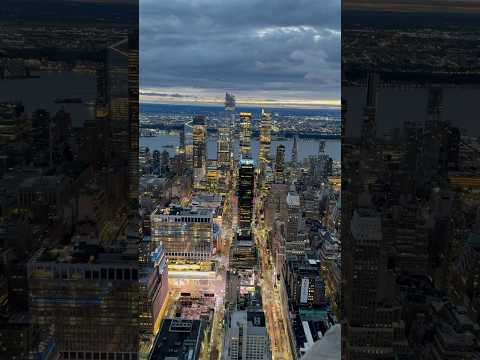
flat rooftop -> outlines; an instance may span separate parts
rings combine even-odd
[[[203,335],[203,322],[200,320],[188,320],[179,318],[173,319],[163,319],[160,330],[157,335],[153,346],[148,358],[150,360],[164,360],[168,359],[185,360],[194,360],[198,359],[199,351]]]
[[[138,264],[137,254],[130,248],[121,244],[105,247],[98,244],[93,241],[82,241],[81,238],[71,244],[62,247],[42,248],[35,254],[31,261],[36,263],[81,264],[115,264],[131,266]]]
[[[183,216],[212,216],[213,210],[209,208],[197,207],[193,206],[184,207],[174,204],[166,208],[156,208],[152,214],[157,215],[162,215]]]

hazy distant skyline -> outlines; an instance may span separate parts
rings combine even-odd
[[[343,8],[349,10],[369,10],[376,11],[399,12],[426,12],[439,13],[443,12],[458,13],[476,13],[480,12],[480,0],[394,0],[344,0],[342,4]]]
[[[293,2],[289,0],[188,0],[161,1],[153,0],[140,0],[140,102],[193,103],[222,103],[226,91],[234,93],[239,104],[250,104],[282,106],[340,105],[340,0],[301,0]]]

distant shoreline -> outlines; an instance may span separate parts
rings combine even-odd
[[[272,104],[261,104],[237,103],[237,108],[241,108],[276,109],[294,109],[317,110],[336,110],[340,111],[342,105],[294,105],[286,104],[288,105]],[[213,107],[222,108],[225,106],[220,103],[183,103],[151,102],[139,101],[140,106],[144,105],[171,106],[188,106]]]
[[[295,137],[306,139],[317,139],[336,140],[341,138],[341,134],[327,134],[315,133],[293,132],[287,131],[285,132],[280,132],[272,134],[272,138],[275,138],[279,140],[283,138],[289,139]],[[179,131],[184,127],[178,126],[172,126],[167,128],[165,127],[153,126],[140,126],[140,128],[149,129],[159,129],[167,131]],[[252,138],[259,138],[259,131],[252,131]],[[212,128],[208,128],[207,131],[209,133],[218,133],[217,129]],[[155,135],[151,136],[139,136],[142,137],[158,137]]]

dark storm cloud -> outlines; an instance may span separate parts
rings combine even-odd
[[[228,0],[192,0],[188,1],[140,0],[141,87],[193,87],[207,89],[291,91],[302,91],[331,98],[339,98],[340,76],[340,0]]]

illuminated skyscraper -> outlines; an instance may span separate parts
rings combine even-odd
[[[186,157],[186,149],[185,130],[185,126],[180,130],[179,137],[179,145],[175,158],[175,169],[176,173],[180,175],[181,174],[185,171],[187,158]]]
[[[203,116],[195,116],[193,120],[193,160],[194,178],[194,182],[195,186],[198,186],[205,176],[206,172],[206,135],[207,137],[205,117]]]
[[[128,168],[128,184],[129,190],[128,195],[130,215],[133,217],[138,213],[138,186],[139,182],[138,173],[139,161],[138,163],[139,139],[139,43],[138,32],[132,32],[128,39],[128,95],[129,123],[128,140],[129,147]]]
[[[266,112],[262,109],[261,121],[260,126],[260,146],[259,157],[260,167],[262,168],[270,164],[270,160],[271,133],[272,123],[272,113]]]
[[[236,103],[234,94],[226,93],[225,98],[225,123],[230,126],[232,127],[236,124],[234,124],[235,120],[235,109]]]
[[[275,182],[278,183],[283,183],[284,181],[284,167],[285,153],[285,149],[284,145],[279,145],[276,150],[275,169]]]
[[[230,166],[230,158],[231,154],[230,145],[231,145],[230,140],[230,127],[223,127],[219,129],[218,133],[217,146],[217,158],[219,166]]]
[[[288,211],[287,223],[286,230],[286,240],[287,250],[298,250],[297,241],[297,237],[298,233],[301,214],[300,197],[296,191],[295,186],[296,185],[292,185],[288,193],[286,200]]]
[[[118,358],[125,355],[131,358],[137,356],[139,339],[139,278],[136,248],[122,249],[122,246],[112,247],[107,250],[98,244],[98,239],[80,236],[67,247],[63,246],[56,248],[41,248],[27,264],[30,299],[30,309],[34,322],[42,327],[54,325],[58,350],[63,354],[63,358],[74,359],[100,358],[100,353],[107,358]]]
[[[179,146],[181,150],[182,148],[184,152],[185,150],[186,143],[185,134],[185,129],[183,126],[179,134]]]
[[[148,259],[141,266],[139,272],[139,287],[141,299],[140,302],[140,315],[141,319],[140,324],[140,330],[145,339],[158,331],[161,321],[161,313],[165,303],[168,293],[168,271],[166,253],[162,243],[157,248],[148,255]]]
[[[188,168],[193,169],[193,119],[186,122],[183,127],[183,135],[182,135],[184,143],[186,164]]]
[[[240,164],[239,174],[238,197],[239,225],[239,234],[247,236],[251,234],[253,208],[254,186],[254,161],[250,159],[241,159]]]
[[[249,112],[241,112],[240,115],[240,152],[242,158],[249,158],[251,155],[251,144],[252,114]]]
[[[217,149],[217,155],[218,165],[221,167],[227,167],[230,165],[233,148],[233,144],[232,140],[233,130],[235,123],[235,98],[232,94],[226,93],[225,100],[225,114],[224,125],[220,127],[218,132]]]
[[[236,104],[234,95],[226,92],[225,99],[225,127],[229,128],[229,144],[230,156],[234,155],[235,156],[237,152],[234,150],[235,145],[234,136],[236,132],[236,127],[235,108]]]

